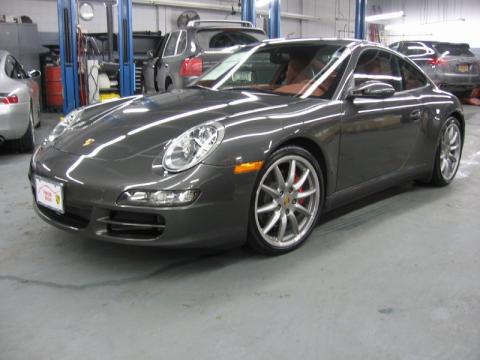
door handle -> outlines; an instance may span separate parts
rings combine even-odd
[[[421,114],[422,114],[421,110],[417,109],[418,110],[413,110],[410,114],[410,119],[414,121],[420,120]]]
[[[166,63],[164,63],[164,67],[167,68],[170,66]]]

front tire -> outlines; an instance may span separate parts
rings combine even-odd
[[[249,235],[247,245],[257,252],[269,255],[280,255],[291,251],[303,244],[313,230],[318,220],[323,203],[324,195],[324,180],[322,171],[317,161],[309,152],[302,148],[294,146],[289,146],[275,151],[264,165],[258,176],[252,197],[249,222]]]
[[[459,120],[454,117],[449,117],[443,127],[441,133],[441,137],[437,148],[434,168],[431,183],[437,186],[446,186],[452,182],[457,172],[460,163],[463,145],[463,137]]]

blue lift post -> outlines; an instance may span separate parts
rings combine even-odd
[[[79,92],[78,60],[77,53],[77,27],[78,23],[77,10],[77,0],[57,0],[57,4],[61,68],[62,75],[63,97],[63,112],[66,114],[76,108],[81,106]],[[132,0],[117,0],[118,18],[118,43],[120,96],[129,96],[134,94],[135,90],[135,66],[133,58],[132,12]]]
[[[78,86],[78,80],[77,45],[77,7],[76,0],[57,0],[58,23],[59,31],[59,38],[61,65],[61,69],[63,92],[63,112],[65,114],[80,106]]]
[[[356,0],[355,24],[355,38],[358,39],[365,39],[365,26],[366,4],[366,0]]]
[[[120,97],[129,96],[134,94],[135,90],[135,67],[133,55],[132,15],[132,0],[117,0],[118,20],[118,46],[120,74],[119,80],[120,84]]]
[[[253,25],[255,28],[256,24],[256,1],[254,0],[242,0],[241,17],[242,20],[246,21],[250,21]]]
[[[282,0],[272,0],[270,1],[269,10],[269,37],[272,38],[279,38],[281,35],[281,31],[280,27],[281,21],[281,8],[280,1]]]

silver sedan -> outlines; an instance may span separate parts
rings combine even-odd
[[[35,140],[34,135],[34,128],[40,124],[39,86],[34,79],[40,76],[39,70],[33,70],[27,73],[22,66],[11,54],[4,50],[0,50],[0,144],[8,140],[12,140],[13,147],[21,151],[29,151],[33,149]]]

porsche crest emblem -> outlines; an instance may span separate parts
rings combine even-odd
[[[87,139],[86,139],[83,144],[83,147],[88,146],[94,143],[95,141],[95,139],[91,138]]]

